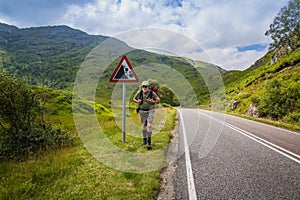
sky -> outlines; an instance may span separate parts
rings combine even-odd
[[[265,33],[279,12],[281,8],[288,4],[288,0],[178,0],[67,0],[0,0],[0,22],[16,26],[20,28],[54,25],[67,25],[73,28],[81,30],[89,34],[104,35],[113,37],[121,33],[132,30],[152,27],[166,29],[182,34],[194,41],[209,55],[211,62],[227,70],[243,70],[251,66],[257,60],[266,54],[269,45],[272,41],[270,37],[265,36]]]

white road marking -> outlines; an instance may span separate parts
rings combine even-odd
[[[281,147],[272,143],[257,136],[251,133],[239,128],[224,121],[219,120],[208,115],[200,112],[199,113],[216,121],[236,131],[253,140],[275,151],[290,159],[291,159],[299,164],[300,164],[300,156]]]
[[[197,198],[195,187],[194,180],[191,163],[189,151],[189,147],[187,137],[186,135],[184,123],[182,113],[179,109],[177,109],[180,114],[180,117],[182,126],[183,134],[184,144],[185,152],[186,164],[187,178],[188,186],[189,196],[189,200],[196,200]]]
[[[225,125],[230,128],[237,131],[238,132],[255,141],[277,152],[281,154],[286,157],[291,159],[299,164],[300,164],[300,156],[289,151],[281,147],[263,139],[252,134],[246,131],[232,125],[225,122]]]
[[[265,123],[257,121],[251,120],[250,119],[242,118],[243,119],[248,121],[252,123],[257,123],[257,124],[266,126],[276,129],[283,130],[281,131],[287,132],[291,134],[300,136],[300,133],[298,132],[293,131],[279,127]],[[221,114],[225,116],[239,118],[241,117],[239,117],[232,115],[223,113],[219,113],[217,114]],[[212,114],[212,111],[209,111],[205,110],[207,112],[211,112]],[[203,112],[202,114],[204,114]]]
[[[287,132],[291,134],[300,136],[300,133],[289,130],[279,127],[278,127],[268,124],[256,121],[247,119],[244,119],[249,121],[255,123],[257,123],[257,124],[266,126],[276,129],[281,130]],[[233,115],[224,114],[227,116],[235,117],[237,116],[231,116]]]

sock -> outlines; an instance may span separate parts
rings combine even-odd
[[[152,132],[147,132],[147,137],[152,137]]]
[[[148,136],[147,132],[148,134],[147,130],[142,130],[143,138],[147,138],[147,134]]]

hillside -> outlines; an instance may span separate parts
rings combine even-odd
[[[280,53],[280,50],[270,51],[264,56],[247,69],[243,71],[231,71],[227,72],[223,75],[224,85],[225,83],[228,104],[227,111],[233,113],[242,114],[257,117],[262,117],[294,124],[299,123],[300,113],[300,50],[299,48],[294,51],[289,53]],[[237,104],[237,109],[232,109],[232,105],[235,100]]]

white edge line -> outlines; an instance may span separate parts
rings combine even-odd
[[[227,125],[232,127],[245,133],[246,134],[247,134],[256,139],[268,144],[269,145],[281,150],[282,151],[286,152],[286,153],[291,155],[299,159],[300,159],[300,156],[283,148],[266,140],[259,137],[251,133],[237,127],[230,124],[226,122],[225,122]]]
[[[274,129],[278,129],[288,133],[300,136],[300,133],[295,131],[293,131],[280,127],[265,123],[258,121],[253,120],[245,118],[243,118],[233,115],[225,113],[219,113],[217,114],[221,114],[225,116],[237,118],[247,120],[247,121],[262,125],[270,127]],[[218,113],[216,112],[206,110],[202,110],[200,111],[204,111],[209,112],[213,114],[214,113]],[[203,112],[201,113],[204,114]]]
[[[300,133],[293,131],[283,128],[272,125],[265,123],[264,123],[257,121],[252,120],[244,118],[241,118],[247,120],[251,122],[266,126],[276,129],[278,129],[289,133],[292,134],[300,136]],[[233,115],[225,114],[226,116],[240,118],[238,117]]]
[[[248,132],[243,130],[238,130],[240,129],[232,125],[225,122],[224,125],[232,129],[237,131],[245,136],[246,136],[251,139],[273,150],[281,154],[286,157],[290,158],[291,159],[299,164],[300,164],[300,160],[299,160],[293,157],[300,158],[298,155],[291,152],[276,145],[258,137]],[[295,157],[290,156],[290,155],[293,155]],[[287,154],[291,154],[289,155]],[[281,150],[278,150],[279,149]]]
[[[189,199],[192,200],[196,200],[197,198],[195,187],[194,180],[191,163],[189,151],[189,146],[187,140],[186,131],[185,133],[185,128],[181,111],[178,109],[179,114],[180,112],[180,117],[183,131],[183,135],[185,150],[186,165],[187,175],[188,188],[189,194]]]
[[[230,124],[224,121],[221,121],[213,117],[200,112],[203,115],[205,115],[210,118],[232,129],[237,131],[245,136],[275,151],[281,154],[286,157],[291,159],[299,164],[300,164],[300,156],[281,147],[276,145],[253,134],[237,127]],[[293,155],[295,157],[290,156],[291,155]],[[290,155],[288,155],[289,153]],[[298,159],[296,159],[297,157]],[[278,150],[279,149],[281,150]]]

